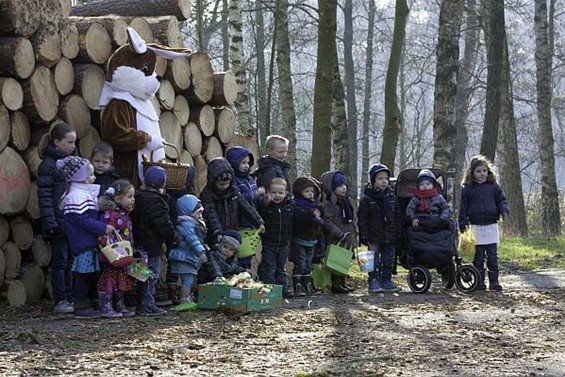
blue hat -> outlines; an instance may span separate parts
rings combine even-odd
[[[144,175],[144,184],[147,186],[159,189],[164,187],[166,182],[167,177],[166,172],[162,167],[156,166],[152,166],[147,169]]]
[[[369,171],[370,183],[371,185],[374,184],[375,178],[378,172],[384,171],[387,172],[389,179],[391,175],[391,173],[390,169],[387,166],[383,164],[378,163],[373,165],[372,165]]]
[[[220,243],[225,243],[229,245],[235,249],[235,250],[239,250],[242,241],[240,235],[237,231],[229,229],[231,230],[226,230],[223,234]]]
[[[335,191],[336,188],[343,185],[347,185],[347,180],[344,174],[340,171],[336,171],[336,172],[333,177],[332,180],[331,186],[332,192]]]
[[[417,178],[417,186],[419,186],[420,185],[422,181],[428,181],[433,185],[435,186],[437,181],[435,176],[433,172],[431,170],[427,169],[422,169],[419,173],[418,177]]]

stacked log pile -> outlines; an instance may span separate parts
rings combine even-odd
[[[76,128],[80,154],[89,159],[93,145],[99,140],[100,114],[98,100],[105,78],[105,64],[113,51],[127,42],[125,28],[130,25],[148,42],[155,42],[172,46],[183,46],[178,21],[189,17],[189,0],[160,0],[149,2],[141,0],[123,0],[91,1],[82,6],[71,8],[70,0],[0,0],[0,296],[16,307],[34,301],[44,294],[51,256],[49,246],[41,237],[40,214],[37,199],[37,168],[41,161],[38,149],[39,141],[55,122],[66,121]],[[208,55],[197,51],[188,58],[168,62],[160,58],[156,70],[163,78],[162,85],[153,103],[160,117],[161,131],[166,140],[176,145],[181,153],[177,156],[173,148],[165,150],[168,159],[196,165],[197,170],[196,187],[198,193],[206,183],[206,168],[208,160],[223,155],[227,147],[237,144],[244,145],[257,153],[255,141],[235,135],[235,120],[231,107],[237,95],[237,87],[234,76],[229,72],[214,72]]]

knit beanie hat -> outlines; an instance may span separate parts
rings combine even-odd
[[[387,166],[383,164],[378,163],[373,165],[372,165],[369,171],[370,184],[373,185],[375,180],[376,175],[380,172],[383,171],[387,172],[389,179],[391,175],[391,173],[390,169]]]
[[[230,246],[236,250],[236,251],[239,250],[242,241],[240,236],[238,232],[234,230],[228,230],[223,233],[223,237],[221,239],[220,244],[224,244],[224,243]]]
[[[430,182],[434,187],[436,184],[436,178],[434,174],[431,170],[427,169],[422,169],[419,173],[416,183],[418,188],[423,181],[427,181]]]
[[[159,189],[164,187],[166,182],[167,177],[166,172],[162,167],[158,166],[152,166],[147,169],[144,175],[144,184],[147,186]]]
[[[57,168],[61,171],[65,178],[66,182],[85,182],[89,178],[90,174],[89,170],[90,162],[89,160],[78,156],[68,156],[64,158],[57,161],[56,164]]]
[[[332,180],[331,186],[332,192],[335,191],[336,188],[343,185],[347,185],[347,180],[344,174],[340,171],[336,171],[336,172],[333,177]]]

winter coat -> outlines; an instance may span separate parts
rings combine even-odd
[[[277,160],[269,156],[265,156],[258,160],[258,168],[255,174],[257,181],[257,186],[268,188],[270,183],[272,179],[276,177],[283,178],[287,183],[287,188],[290,189],[291,185],[289,176],[289,172],[291,165],[286,162]]]
[[[133,244],[133,233],[132,222],[128,214],[127,210],[116,204],[114,209],[105,211],[100,215],[100,220],[105,223],[114,226],[117,232],[124,240],[129,241]],[[117,241],[114,233],[113,235],[99,237],[99,243],[101,247],[103,247],[109,244]],[[103,260],[106,258],[102,256]]]
[[[135,205],[133,210],[130,214],[133,226],[133,232],[136,236],[136,244],[138,248],[143,248],[150,258],[165,254],[162,247],[164,241],[168,247],[178,243],[178,236],[169,216],[169,209],[167,203],[168,196],[152,188],[141,186],[135,193]]]
[[[422,217],[438,217],[445,220],[449,220],[449,206],[444,197],[440,194],[429,198],[429,208],[425,211],[420,211],[421,200],[415,196],[412,197],[406,209],[406,213],[410,220]]]
[[[46,240],[65,237],[63,230],[64,224],[64,217],[63,212],[59,206],[59,202],[66,189],[66,183],[65,178],[56,166],[56,161],[65,157],[52,143],[49,143],[44,157],[38,168],[37,173],[38,177],[37,182],[38,189],[37,192],[39,209],[40,209],[42,229],[42,236]]]
[[[260,214],[265,223],[265,231],[261,236],[263,246],[264,245],[281,246],[289,245],[292,238],[293,225],[296,208],[293,202],[288,198],[280,203],[269,202],[271,203],[260,207]]]
[[[382,191],[371,187],[367,187],[363,196],[360,201],[358,211],[358,219],[359,237],[360,243],[365,245],[372,244],[396,244],[401,234],[401,213],[399,204],[393,190],[389,187]],[[382,194],[392,209],[392,218],[387,222],[385,219],[385,204],[377,198]]]
[[[206,253],[208,261],[203,266],[199,273],[199,279],[203,282],[210,282],[217,278],[223,277],[227,278],[231,276],[245,271],[245,269],[239,266],[237,257],[235,255],[228,258],[224,257],[219,248],[219,244],[216,244],[213,248]]]
[[[355,215],[351,201],[349,197],[341,198],[339,200],[332,190],[332,182],[336,171],[323,173],[321,178],[324,200],[322,206],[323,219],[325,223],[323,227],[324,234],[326,238],[326,244],[335,243],[342,237],[344,233],[349,233],[353,235],[355,241],[357,232],[356,225],[356,220]],[[351,210],[353,218],[351,222],[347,222],[343,216],[340,204],[341,201],[347,201],[351,207]]]
[[[98,236],[105,235],[107,224],[99,220],[98,196],[99,190],[99,185],[80,183],[72,183],[67,194],[61,200],[60,207],[64,213],[64,230],[69,240],[70,250],[74,256],[78,256],[82,251],[98,248]]]
[[[499,184],[486,182],[481,184],[473,182],[463,187],[461,195],[461,200],[459,216],[459,227],[462,232],[469,224],[480,225],[488,225],[496,223],[499,219],[501,215],[509,215],[509,207],[504,194]]]
[[[314,209],[302,207],[295,205],[295,213],[293,225],[292,239],[299,239],[307,241],[318,241],[319,237],[322,233],[322,225],[320,221],[313,216]],[[318,209],[323,213],[321,206],[317,206]]]
[[[111,166],[106,172],[102,174],[94,173],[96,178],[94,183],[100,185],[100,196],[104,195],[105,191],[110,187],[112,183],[121,178],[117,172],[115,166]]]
[[[256,209],[259,207],[257,191],[257,184],[254,178],[247,172],[240,172],[238,169],[241,162],[245,157],[249,156],[249,166],[252,167],[254,163],[254,158],[252,153],[246,148],[240,146],[236,146],[229,149],[226,153],[226,158],[234,171],[234,178],[233,183],[239,190],[242,196]],[[239,225],[242,228],[252,228],[253,226],[250,220],[245,216],[240,216]]]
[[[206,251],[204,244],[204,239],[206,232],[203,224],[191,216],[199,202],[197,198],[193,196],[181,196],[177,202],[177,212],[179,216],[176,229],[180,236],[180,242],[176,246],[171,248],[168,253],[168,258],[170,265],[170,271],[173,273],[184,273],[197,274],[201,264],[200,258]]]

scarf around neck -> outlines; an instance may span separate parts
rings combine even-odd
[[[350,224],[352,223],[354,218],[353,211],[353,207],[350,202],[347,198],[337,198],[337,199],[336,203],[339,208],[341,218],[343,223],[346,224]]]
[[[303,199],[305,198],[296,197],[294,200],[296,204],[300,207],[304,208],[315,209],[317,208],[317,204],[316,203],[309,200]]]
[[[413,193],[420,201],[420,205],[419,210],[423,212],[425,212],[429,210],[430,206],[430,202],[429,198],[432,198],[438,195],[438,192],[436,188],[432,189],[426,190],[414,190]]]

